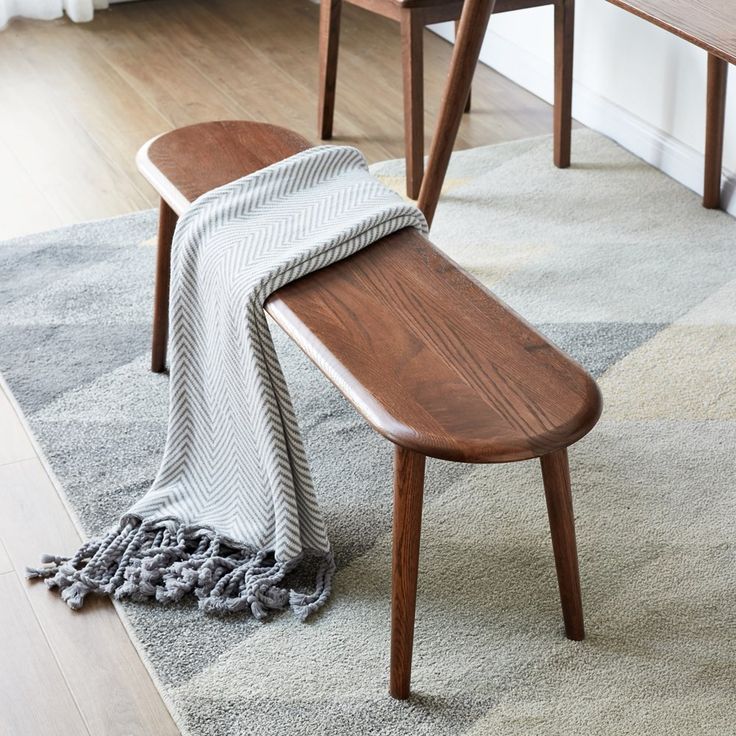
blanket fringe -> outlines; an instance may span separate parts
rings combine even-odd
[[[325,604],[330,594],[335,565],[331,551],[325,554],[317,571],[315,589],[309,594],[295,592],[282,585],[284,578],[301,560],[277,561],[266,551],[253,551],[230,544],[211,529],[185,525],[172,520],[154,521],[126,518],[103,538],[89,540],[70,558],[42,555],[42,568],[27,568],[27,577],[44,579],[49,588],[56,588],[69,607],[76,610],[82,607],[86,596],[91,593],[112,595],[117,599],[140,601],[153,599],[163,604],[178,601],[191,593],[198,598],[200,610],[213,613],[231,613],[249,610],[256,619],[265,619],[269,612],[289,607],[302,622]]]

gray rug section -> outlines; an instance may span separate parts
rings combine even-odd
[[[589,637],[582,645],[563,639],[538,463],[479,466],[429,462],[423,532],[413,698],[404,704],[387,697],[391,496],[391,447],[376,436],[304,356],[274,327],[275,338],[292,393],[338,565],[334,600],[320,616],[304,626],[283,615],[264,625],[245,617],[204,618],[192,603],[168,607],[126,604],[125,615],[185,733],[200,736],[263,734],[445,734],[523,736],[548,734],[725,736],[734,732],[736,669],[733,479],[736,475],[732,352],[736,330],[720,312],[736,279],[735,225],[725,214],[703,211],[696,197],[599,136],[576,132],[572,169],[562,172],[549,165],[550,141],[545,138],[463,152],[455,157],[432,237],[447,251],[600,378],[609,415],[570,453]],[[167,377],[149,373],[148,352],[156,213],[147,212],[0,244],[0,367],[87,533],[99,533],[148,488],[160,462],[166,428]],[[682,402],[667,370],[668,344],[693,365],[715,354],[700,391],[724,399],[716,421],[700,415],[695,395]],[[402,163],[388,162],[375,168],[388,181],[402,173]],[[708,304],[706,325],[699,325],[699,304]],[[665,384],[670,401],[651,400]],[[72,615],[60,602],[59,616]]]
[[[594,377],[602,376],[608,368],[642,344],[646,342],[666,325],[661,324],[639,323],[593,323],[559,323],[537,324],[538,329],[563,350],[583,364]]]

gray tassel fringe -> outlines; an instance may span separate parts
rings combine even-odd
[[[330,594],[335,565],[331,551],[324,557],[318,569],[315,590],[310,594],[299,593],[281,585],[286,575],[299,564],[300,559],[278,562],[265,551],[253,551],[230,544],[210,529],[184,525],[172,519],[148,521],[127,516],[103,538],[87,541],[72,558],[43,555],[41,568],[27,568],[28,578],[43,578],[48,588],[58,588],[62,598],[72,610],[81,608],[87,595],[92,593],[113,595],[117,599],[140,601],[152,599],[164,604],[178,601],[191,593],[198,598],[201,611],[216,613],[233,613],[249,610],[256,619],[264,619],[272,611],[290,608],[301,621],[324,605]]]

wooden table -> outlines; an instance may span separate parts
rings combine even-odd
[[[608,0],[613,3],[708,51],[707,119],[706,128],[704,206],[708,208],[720,208],[720,197],[728,63],[736,64],[736,0]],[[463,112],[465,103],[495,0],[465,0],[450,70],[418,205],[431,223]]]
[[[708,51],[708,68],[706,122],[705,169],[703,205],[707,208],[718,209],[721,204],[721,182],[728,64],[736,64],[736,0],[608,0],[612,3]]]

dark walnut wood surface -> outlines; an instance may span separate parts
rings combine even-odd
[[[613,4],[625,9],[669,31],[731,63],[736,65],[736,0],[608,0]]]
[[[352,257],[283,287],[266,302],[268,312],[348,398],[374,429],[397,444],[433,457],[472,462],[500,462],[536,457],[571,444],[590,430],[599,417],[601,404],[598,388],[586,372],[447,258],[415,230],[405,230],[382,239]]]
[[[238,121],[219,121],[191,125],[166,133],[151,140],[139,151],[136,160],[139,170],[177,214],[181,215],[192,201],[204,193],[313,146],[307,139],[287,129],[267,124]]]
[[[600,414],[601,400],[597,386],[587,373],[414,230],[403,230],[377,242],[352,257],[285,286],[268,299],[265,309],[337,386],[375,430],[399,445],[430,456],[469,462],[503,462],[537,457],[568,446],[592,429]],[[199,194],[309,147],[309,141],[293,133],[264,124],[229,122],[192,126],[161,136],[142,149],[137,162],[143,172],[179,215]]]

